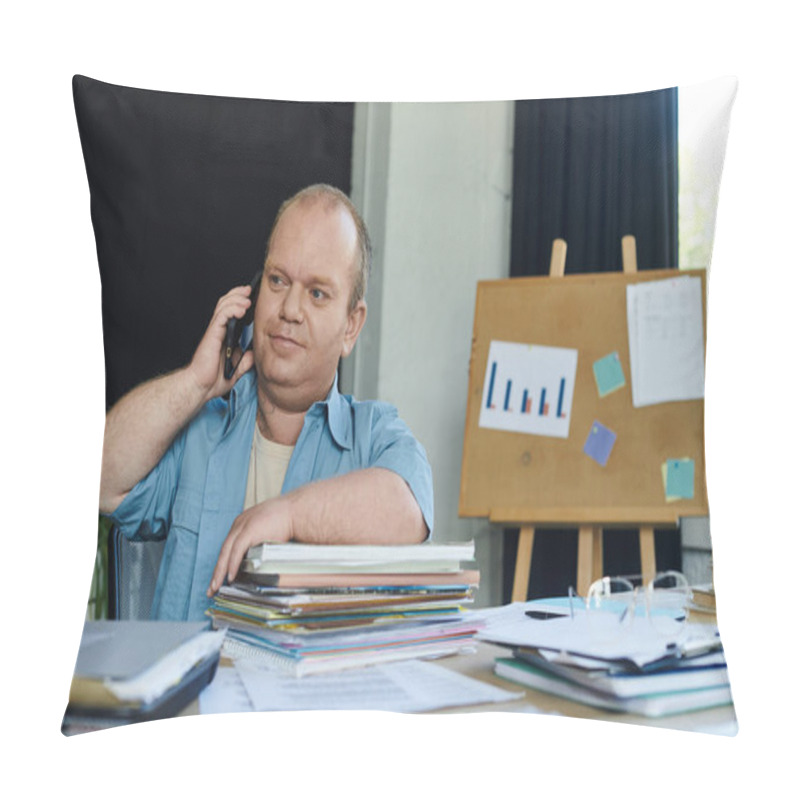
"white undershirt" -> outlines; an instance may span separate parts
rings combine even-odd
[[[281,491],[286,471],[294,449],[294,445],[283,445],[272,442],[264,437],[256,423],[251,450],[244,509],[249,508],[254,505],[279,495]]]

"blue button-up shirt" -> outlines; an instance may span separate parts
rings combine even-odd
[[[162,619],[201,619],[211,601],[205,596],[222,544],[238,514],[242,513],[257,406],[256,376],[252,369],[236,383],[227,400],[220,398],[209,401],[172,444],[157,466],[126,496],[111,517],[127,537],[145,539],[167,537],[153,601],[152,617]],[[374,401],[360,402],[338,392],[335,383],[324,402],[315,403],[307,413],[284,479],[282,494],[313,481],[375,466],[392,470],[406,481],[421,508],[429,533],[433,528],[433,501],[432,476],[425,452],[391,405]]]

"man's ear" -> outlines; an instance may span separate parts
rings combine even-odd
[[[357,304],[348,314],[348,320],[342,347],[342,358],[347,357],[352,350],[363,327],[366,320],[367,310],[366,302],[362,299]]]

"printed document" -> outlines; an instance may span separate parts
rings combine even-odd
[[[700,399],[704,398],[704,342],[701,280],[697,277],[685,276],[629,285],[627,289],[627,309],[633,405],[639,407],[665,402]]]
[[[379,710],[401,712],[425,712],[440,708],[509,701],[522,697],[521,693],[506,691],[426,661],[409,660],[330,673],[295,678],[273,668],[242,662],[237,663],[237,670],[256,711],[325,710]]]

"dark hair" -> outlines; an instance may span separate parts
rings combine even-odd
[[[372,260],[372,248],[367,228],[361,216],[348,196],[340,190],[328,184],[320,183],[311,185],[301,190],[282,203],[273,222],[268,241],[267,250],[268,254],[276,227],[281,217],[288,207],[297,202],[312,198],[327,200],[331,207],[341,205],[348,211],[356,228],[358,247],[357,263],[354,264],[354,279],[350,302],[350,310],[354,309],[358,302],[365,297]]]

